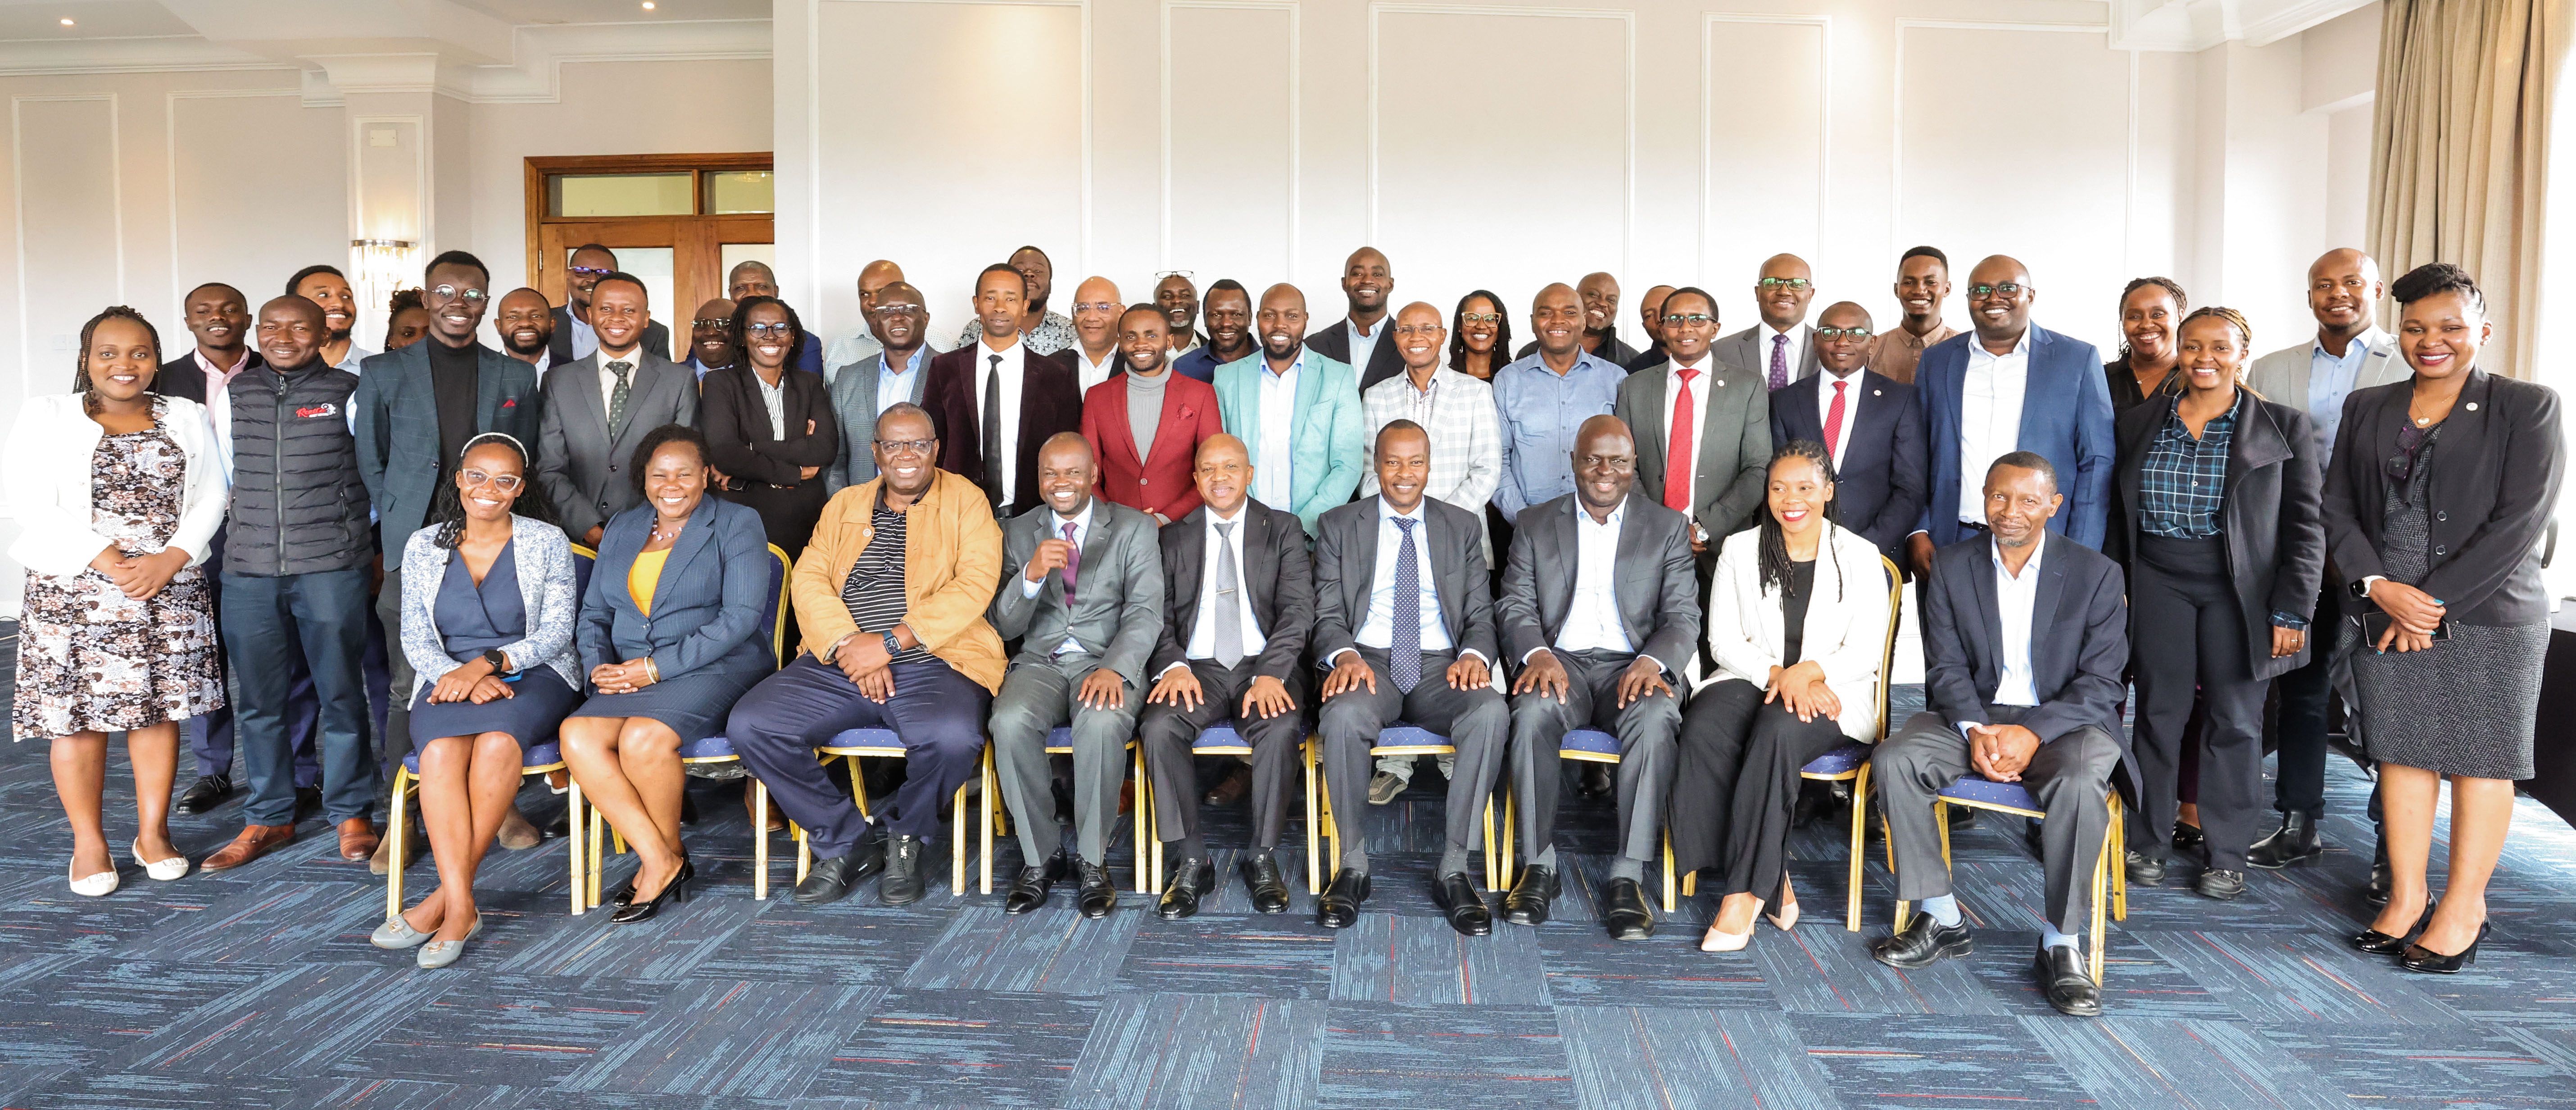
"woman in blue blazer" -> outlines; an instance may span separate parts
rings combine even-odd
[[[707,442],[695,429],[670,424],[646,434],[630,467],[645,502],[612,518],[605,528],[575,634],[580,663],[592,695],[560,728],[564,753],[574,780],[640,856],[635,878],[614,896],[613,923],[651,918],[666,898],[683,896],[694,873],[679,836],[684,774],[678,747],[718,731],[738,696],[775,669],[772,629],[762,619],[772,591],[768,547],[760,516],[748,507],[707,497]]]

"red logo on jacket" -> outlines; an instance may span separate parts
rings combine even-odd
[[[321,405],[312,407],[299,407],[296,411],[296,417],[307,419],[329,417],[338,415],[339,409],[335,404],[326,403]]]

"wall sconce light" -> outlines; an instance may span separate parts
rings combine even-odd
[[[390,296],[408,279],[416,279],[415,243],[407,240],[372,238],[352,240],[350,246],[350,274],[360,310],[355,330],[361,343],[381,349]]]

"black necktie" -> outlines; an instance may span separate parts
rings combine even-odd
[[[988,375],[984,388],[981,423],[981,447],[985,476],[984,486],[991,500],[998,506],[1003,502],[1001,476],[1007,463],[1003,460],[1000,432],[1000,366],[1004,358],[998,354],[988,354]]]

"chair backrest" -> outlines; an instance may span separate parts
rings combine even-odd
[[[784,618],[787,611],[787,590],[790,561],[782,548],[775,544],[769,544],[766,549],[770,557],[770,589],[764,605],[764,621],[770,625],[774,665],[781,668],[785,665],[783,646]]]
[[[1893,674],[1893,656],[1902,622],[1903,577],[1895,563],[1882,554],[1881,561],[1889,588],[1890,604],[1877,691],[1880,740],[1886,740],[1893,726],[1889,720],[1891,687]]]
[[[572,544],[570,548],[574,561],[576,581],[575,602],[577,608],[582,598],[586,597],[588,583],[591,577],[597,551],[584,545]]]

